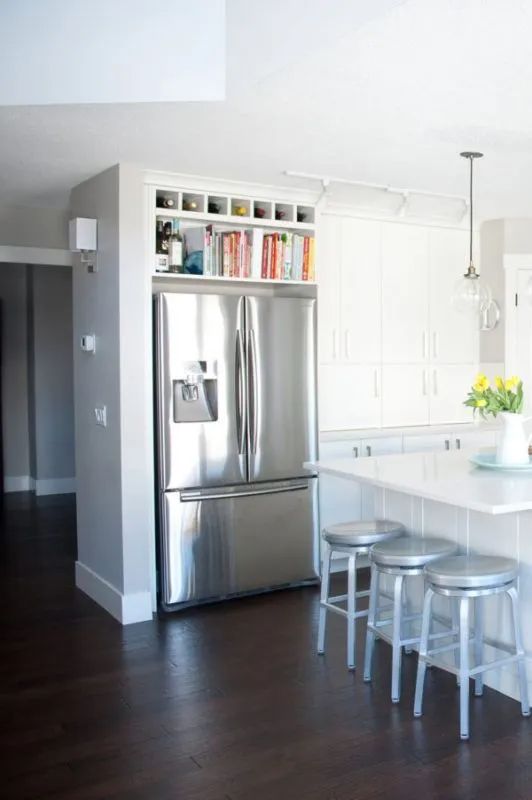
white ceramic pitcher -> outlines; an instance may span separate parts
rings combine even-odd
[[[532,434],[527,433],[525,427],[525,423],[531,421],[532,417],[526,417],[522,414],[507,412],[501,412],[498,416],[501,420],[503,426],[499,438],[496,456],[497,463],[504,465],[520,465],[529,463],[528,447]]]

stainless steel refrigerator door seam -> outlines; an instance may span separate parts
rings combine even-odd
[[[233,493],[218,493],[214,492],[210,493],[205,493],[193,491],[189,491],[181,492],[180,496],[181,502],[189,502],[202,500],[227,499],[273,494],[303,490],[307,490],[309,487],[308,481],[302,484],[292,484],[288,486],[284,486],[275,488],[268,488],[253,490],[246,490]]]
[[[246,399],[245,353],[242,332],[239,328],[236,332],[235,375],[236,415],[237,429],[238,451],[240,455],[244,455],[246,451],[247,404]]]
[[[257,441],[258,419],[259,410],[258,405],[258,386],[257,363],[255,331],[251,328],[248,332],[247,342],[248,346],[248,374],[249,422],[249,448],[250,454],[256,454],[257,450]]]

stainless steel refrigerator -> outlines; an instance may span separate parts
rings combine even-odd
[[[162,293],[155,296],[157,444],[159,499],[159,571],[162,608],[172,609],[207,601],[315,581],[318,573],[316,476],[303,469],[303,461],[316,458],[317,447],[315,299],[284,297]]]

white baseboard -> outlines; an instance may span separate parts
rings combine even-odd
[[[4,476],[4,492],[8,493],[30,491],[35,491],[37,495],[66,494],[76,493],[76,483],[75,478],[43,479],[36,480],[30,476]]]
[[[34,481],[35,485],[35,491],[37,496],[56,494],[70,494],[76,492],[76,482],[75,478],[58,478],[56,479],[38,479]]]
[[[77,561],[75,565],[75,574],[76,586],[101,606],[116,619],[124,625],[152,620],[152,600],[150,591],[136,593],[125,595],[107,581],[81,562]]]
[[[33,491],[35,488],[35,480],[29,476],[4,476],[4,492],[7,493],[29,491]]]

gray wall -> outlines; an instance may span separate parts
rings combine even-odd
[[[68,249],[68,213],[65,209],[45,208],[30,208],[19,206],[0,204],[0,245],[4,245],[49,248]]]
[[[78,556],[76,568],[76,583],[124,623],[151,618],[154,526],[153,452],[150,446],[153,421],[150,415],[151,361],[148,357],[151,339],[150,314],[150,280],[146,269],[144,248],[143,183],[141,170],[129,165],[118,165],[75,187],[71,194],[70,216],[86,216],[98,219],[98,270],[90,274],[76,256],[73,267],[74,341],[84,333],[96,333],[96,354],[90,355],[75,347],[74,362]],[[107,428],[95,424],[94,409],[98,404],[107,406]]]
[[[2,422],[4,453],[4,471],[8,489],[15,488],[18,484],[12,482],[13,477],[27,479],[30,474],[28,415],[27,333],[27,282],[26,267],[22,265],[0,264],[0,297],[2,301]],[[21,483],[18,488],[24,488]]]
[[[30,437],[33,466],[32,475],[38,482],[52,479],[71,478],[75,475],[72,322],[72,276],[70,267],[34,266],[29,268],[32,302],[29,320],[32,331],[29,370],[34,380],[30,397],[34,404],[30,417]]]
[[[505,296],[504,254],[532,254],[532,219],[522,218],[492,220],[484,222],[480,229],[480,246],[481,256],[480,263],[482,275],[491,286],[494,298],[499,305],[501,314],[500,322],[495,330],[487,332],[481,332],[480,339],[480,363],[498,362],[504,365],[505,353],[505,318],[504,314]]]

